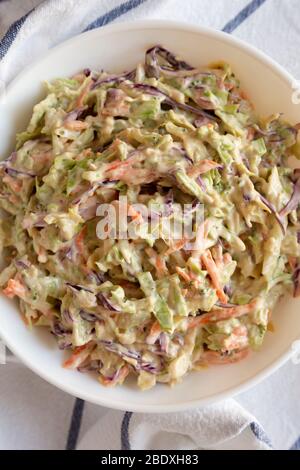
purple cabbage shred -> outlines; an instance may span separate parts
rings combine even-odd
[[[79,314],[83,320],[85,320],[89,322],[94,322],[98,320],[98,317],[94,314],[87,312],[83,310],[81,310],[80,309]]]
[[[119,312],[120,312],[120,309],[117,308],[111,304],[111,303],[103,293],[98,293],[97,295],[97,299],[100,301],[104,308],[105,308],[112,311]]]
[[[300,175],[299,175],[297,180],[294,184],[293,193],[289,201],[285,207],[280,211],[279,216],[283,217],[287,215],[294,210],[297,210],[298,207],[300,202]],[[297,175],[299,173],[296,173],[296,177]]]
[[[134,79],[136,71],[135,69],[129,72],[126,72],[120,75],[113,75],[109,77],[104,78],[100,78],[92,85],[91,90],[93,90],[104,84],[110,83],[113,84],[118,84],[124,81]]]
[[[294,291],[294,297],[299,297],[300,295],[300,265],[299,262],[295,270],[293,275]]]
[[[286,231],[285,227],[281,218],[281,215],[277,213],[277,211],[273,204],[268,201],[264,196],[259,193],[258,193],[261,200],[270,210],[272,212],[280,226],[284,234],[286,233]]]

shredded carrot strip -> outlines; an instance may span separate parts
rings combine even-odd
[[[248,346],[248,331],[244,324],[233,329],[232,334],[224,340],[224,350],[229,351],[233,351]]]
[[[243,359],[249,354],[249,348],[245,348],[233,354],[228,356],[222,354],[215,351],[205,351],[202,356],[198,364],[209,365],[207,364],[218,365],[229,364],[241,361]]]
[[[184,247],[187,241],[187,239],[185,238],[182,239],[174,243],[173,245],[168,248],[164,255],[167,256],[177,251],[178,251]]]
[[[221,286],[217,267],[212,257],[210,250],[206,250],[201,257],[201,260],[205,267],[211,279],[213,287],[216,289],[216,294],[217,292],[218,297],[222,302],[227,303],[228,299]]]
[[[177,266],[176,269],[177,274],[184,280],[187,282],[191,282],[192,280],[188,273],[187,273],[181,268]]]
[[[132,205],[128,204],[125,203],[127,202],[114,201],[113,204],[116,205],[120,215],[124,217],[130,216],[133,220],[139,223],[143,223],[144,220],[141,213],[136,210]]]
[[[15,296],[17,296],[21,298],[24,298],[26,291],[25,286],[19,280],[15,279],[10,279],[7,284],[7,286],[3,291],[4,295],[5,295],[10,298],[12,298]]]
[[[104,386],[109,387],[115,386],[118,383],[123,383],[123,382],[128,375],[130,371],[129,367],[126,365],[124,366],[123,366],[116,378],[117,379],[111,380],[102,376],[99,376],[99,380]]]
[[[288,261],[290,266],[293,271],[295,270],[297,263],[297,258],[295,257],[290,256],[289,258],[288,256]]]
[[[108,177],[109,180],[113,180],[118,179],[125,182],[127,184],[133,184],[135,185],[151,183],[153,181],[157,178],[157,174],[153,171],[149,169],[137,169],[133,168],[125,167],[121,167],[109,172]]]
[[[66,128],[73,131],[79,131],[84,130],[88,128],[89,124],[86,122],[76,120],[74,121],[70,121],[65,123],[64,126]]]
[[[226,265],[232,261],[232,257],[229,253],[225,253],[223,257],[223,261],[224,265]]]
[[[157,273],[158,278],[161,278],[167,275],[168,274],[168,270],[166,266],[165,261],[158,255],[154,249],[150,248],[146,248],[146,252],[149,257],[149,258],[153,258],[155,265],[155,266]]]
[[[143,223],[143,218],[141,214],[137,211],[135,210],[133,206],[129,205],[128,208],[128,214],[133,220],[138,222],[139,223]]]
[[[152,336],[158,334],[159,332],[160,334],[162,330],[160,325],[158,321],[154,321],[154,322],[151,327],[149,335],[150,334]]]
[[[75,348],[75,349],[70,357],[63,363],[63,367],[66,368],[74,369],[80,366],[80,365],[89,355],[94,346],[92,342],[90,342],[86,344]]]
[[[196,289],[198,289],[200,285],[200,284],[199,280],[195,274],[191,272],[187,273],[181,268],[180,267],[176,267],[176,271],[179,276],[185,281],[189,283],[192,283]],[[186,291],[186,294],[188,294],[188,291]]]
[[[152,325],[148,335],[146,339],[146,343],[150,345],[154,344],[156,342],[160,335],[162,331],[161,327],[158,321],[154,321]]]
[[[109,164],[106,170],[106,172],[109,172],[121,167],[124,167],[132,165],[133,161],[132,163],[131,158],[130,160],[122,161],[113,162],[112,164]]]
[[[84,239],[86,235],[87,230],[87,226],[84,226],[83,228],[78,234],[75,239],[75,244],[78,251],[81,255],[84,255],[84,248],[85,250],[84,243]]]
[[[17,196],[13,195],[10,195],[8,198],[9,201],[14,204],[19,204],[19,200]]]
[[[250,142],[251,141],[254,139],[255,133],[255,129],[253,127],[249,127],[247,131],[247,138]]]
[[[168,274],[168,271],[164,262],[158,255],[155,262],[156,269],[158,274],[158,277],[162,277]]]
[[[116,169],[129,167],[141,160],[143,158],[141,154],[140,153],[136,153],[136,154],[131,156],[126,160],[117,160],[107,164],[106,171],[107,173]],[[117,142],[116,140],[115,143]]]
[[[7,184],[11,189],[12,191],[17,193],[21,191],[22,187],[22,181],[11,177],[12,176],[7,175],[3,177],[3,182]]]
[[[189,323],[188,328],[193,328],[198,326],[205,325],[212,322],[216,322],[222,320],[226,320],[230,318],[236,318],[242,316],[251,312],[255,308],[257,304],[257,300],[255,299],[248,304],[236,306],[231,308],[222,308],[215,310],[209,312],[199,316],[192,318]]]

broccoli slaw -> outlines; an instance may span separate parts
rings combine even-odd
[[[63,366],[85,372],[94,371],[104,386],[121,385],[129,374],[135,376],[139,387],[145,391],[159,383],[176,384],[189,371],[203,369],[206,365],[234,363],[260,347],[271,324],[271,314],[280,297],[288,291],[297,298],[300,294],[300,170],[294,170],[287,164],[290,157],[299,157],[298,126],[284,121],[280,114],[259,118],[230,66],[224,62],[196,69],[161,46],[155,46],[146,51],[144,62],[131,71],[118,75],[86,69],[69,79],[63,78],[47,84],[47,97],[35,106],[28,128],[17,136],[16,150],[0,164],[0,206],[5,213],[0,222],[0,246],[6,265],[0,275],[0,287],[8,298],[18,297],[22,316],[29,327],[47,327],[57,340],[58,347],[69,354]],[[132,223],[132,235],[126,238],[115,236],[99,239],[96,228],[102,219],[97,210],[102,204],[109,204]],[[177,239],[164,230],[166,222],[177,221],[180,207],[190,207],[188,215],[196,232],[197,243],[193,250],[185,237]],[[137,204],[143,204],[160,229],[159,234],[135,208]],[[205,214],[200,226],[196,226],[196,212],[201,207]]]

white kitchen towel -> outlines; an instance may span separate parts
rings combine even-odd
[[[107,414],[88,430],[79,443],[77,448],[81,450],[101,449],[122,450],[218,450],[240,449],[261,450],[270,450],[273,446],[264,431],[251,415],[234,400],[227,400],[220,403],[205,407],[206,408],[177,413],[159,414],[146,414],[126,412],[125,414],[117,411],[111,411]]]
[[[44,53],[47,49],[84,30],[118,21],[125,21],[144,18],[158,18],[180,20],[226,30],[262,49],[277,60],[300,80],[300,63],[298,59],[298,52],[300,45],[299,23],[300,15],[299,0],[143,0],[50,0],[42,2],[38,0],[0,0],[0,36],[4,31],[10,21],[19,14],[24,15],[11,25],[0,44],[0,80],[8,82],[26,65]]]
[[[299,369],[291,363],[258,386],[234,400],[230,400],[198,410],[176,414],[152,415],[125,413],[107,410],[71,397],[47,384],[9,356],[8,364],[0,366],[0,449],[52,449],[56,448],[101,449],[270,449],[272,445],[262,426],[262,422],[276,448],[299,448],[300,416],[297,391],[300,387]],[[300,44],[299,24],[300,13],[298,0],[173,0],[44,0],[0,0],[0,62],[0,81],[7,83],[32,61],[43,55],[49,48],[74,35],[112,22],[148,18],[176,19],[221,29],[247,40],[271,55],[296,76],[300,77],[300,66],[296,59]]]

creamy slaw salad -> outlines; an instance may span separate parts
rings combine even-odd
[[[279,114],[259,119],[228,63],[214,64],[207,68],[196,69],[161,46],[155,46],[146,51],[145,62],[132,71],[119,75],[95,72],[87,69],[69,79],[59,79],[47,84],[48,96],[35,106],[28,128],[17,136],[17,148],[0,166],[0,206],[4,211],[0,226],[0,246],[7,264],[0,275],[0,284],[6,296],[19,299],[21,313],[28,326],[47,326],[57,339],[58,347],[70,353],[63,366],[82,371],[95,371],[104,386],[122,384],[128,375],[135,375],[140,389],[148,389],[159,383],[175,384],[189,371],[201,369],[208,364],[223,364],[236,362],[261,345],[267,330],[271,328],[271,313],[279,298],[288,290],[296,297],[300,295],[300,226],[299,221],[300,171],[289,168],[288,157],[299,156],[298,127],[284,121]],[[200,228],[201,238],[195,250],[189,249],[186,238],[175,240],[161,233],[158,239],[150,230],[146,233],[140,229],[146,221],[134,208],[135,203],[142,203],[153,211],[159,224],[176,219],[177,207],[190,203],[192,220],[199,205],[204,205],[204,220]],[[96,234],[98,206],[107,202],[120,210],[120,196],[127,196],[126,218],[134,223],[135,237],[127,239],[109,238],[101,241]]]

